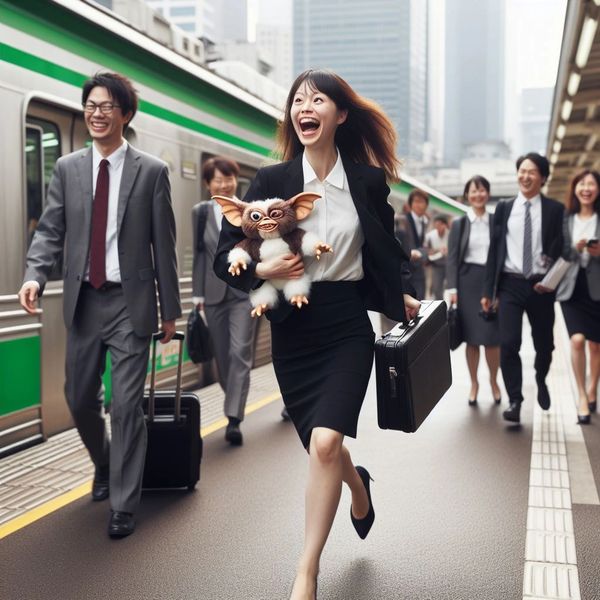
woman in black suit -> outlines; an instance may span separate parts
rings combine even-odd
[[[483,289],[485,269],[490,241],[490,233],[493,217],[486,209],[490,193],[490,184],[484,177],[476,175],[466,182],[463,198],[471,205],[467,214],[453,221],[449,237],[446,275],[451,304],[457,305],[458,315],[466,346],[466,358],[471,381],[471,388],[468,400],[469,405],[476,406],[479,388],[478,377],[478,368],[480,356],[480,346],[484,346],[486,359],[489,371],[492,395],[496,404],[500,403],[501,397],[497,379],[500,360],[500,342],[498,322],[491,313],[492,318],[484,319],[480,316],[480,301]]]
[[[596,410],[596,398],[598,382],[600,375],[600,241],[600,172],[585,170],[573,177],[569,195],[566,202],[563,232],[564,240],[564,257],[573,263],[561,281],[557,291],[556,300],[561,302],[561,306],[571,343],[571,353],[573,369],[578,388],[578,423],[583,424],[590,424],[590,413]],[[586,391],[586,360],[585,345],[587,339],[590,352],[590,377],[589,386]]]
[[[244,200],[289,198],[303,191],[320,194],[311,215],[302,222],[302,228],[315,233],[334,250],[317,261],[294,255],[249,264],[239,275],[229,274],[227,256],[232,247],[244,237],[241,230],[224,221],[214,271],[229,284],[248,290],[258,287],[265,278],[299,278],[306,270],[313,280],[308,305],[297,309],[281,298],[279,306],[265,313],[271,322],[273,364],[286,408],[309,455],[309,476],[306,493],[305,543],[291,594],[293,600],[311,600],[315,597],[320,558],[338,506],[344,481],[352,492],[351,520],[360,537],[365,538],[374,520],[367,469],[355,467],[343,442],[344,436],[356,437],[357,421],[372,368],[374,335],[366,309],[378,311],[397,321],[415,316],[420,305],[409,293],[415,293],[406,280],[408,256],[394,236],[393,209],[387,202],[389,190],[385,179],[397,179],[394,128],[378,106],[356,94],[344,80],[330,71],[309,70],[298,76],[288,95],[284,119],[277,134],[284,162],[259,170]]]

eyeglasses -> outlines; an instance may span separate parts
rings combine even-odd
[[[99,104],[90,101],[83,105],[84,113],[93,114],[98,108],[102,114],[109,114],[116,108],[120,108],[120,106],[109,102],[103,102]]]

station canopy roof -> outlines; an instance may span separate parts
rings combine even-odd
[[[600,33],[598,29],[600,14],[600,0],[568,0],[559,66],[551,116],[547,152],[551,165],[551,175],[547,186],[548,195],[562,201],[566,198],[571,178],[584,168],[600,170]]]

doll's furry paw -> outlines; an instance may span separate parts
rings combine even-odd
[[[244,261],[238,260],[239,261],[232,262],[229,267],[228,270],[229,273],[234,276],[239,276],[241,272],[242,269],[245,270],[247,269],[247,265]]]
[[[251,313],[251,317],[253,317],[253,318],[262,316],[268,309],[268,305],[266,304],[260,304],[258,305],[252,309]]]
[[[295,295],[290,298],[290,303],[300,309],[303,305],[307,305],[308,303],[308,298],[304,295]]]
[[[318,243],[315,247],[314,252],[315,250],[315,256],[317,260],[319,260],[321,256],[322,253],[333,252],[333,248],[329,245],[324,243]]]

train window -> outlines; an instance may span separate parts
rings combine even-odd
[[[28,117],[26,131],[26,144],[25,148],[27,181],[26,185],[27,217],[27,238],[29,247],[44,207],[48,187],[56,161],[61,155],[61,147],[59,130],[55,124],[44,120]],[[50,275],[49,280],[58,280],[62,278],[62,254],[55,264]]]

